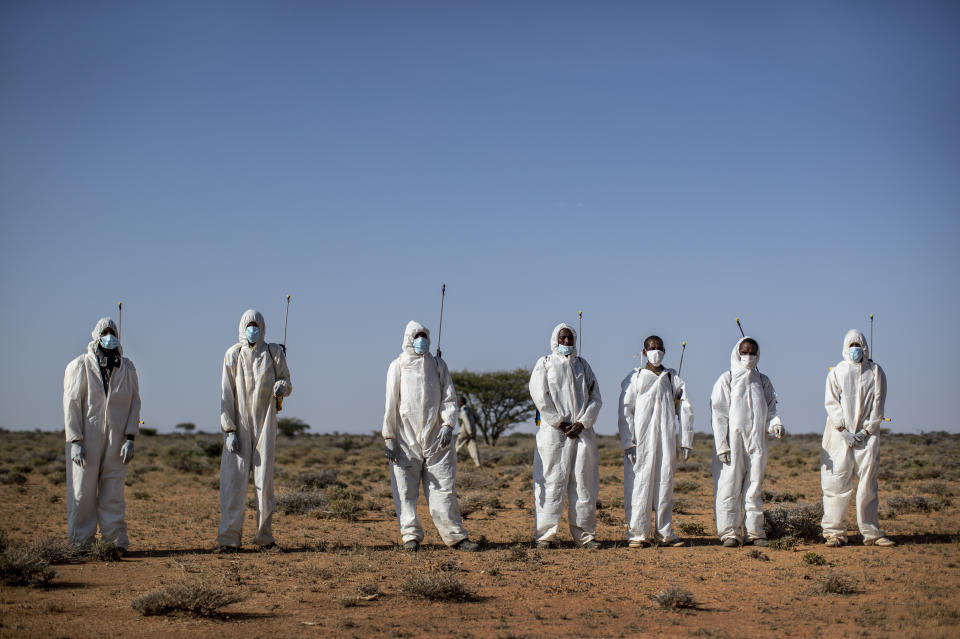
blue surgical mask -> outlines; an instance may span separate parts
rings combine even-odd
[[[574,351],[574,346],[570,346],[566,345],[558,344],[557,349],[558,353],[563,356],[567,356],[571,355]]]
[[[245,330],[245,334],[247,341],[251,343],[255,343],[259,340],[260,334],[260,330],[258,326],[248,326]]]
[[[862,361],[863,357],[863,351],[862,347],[856,346],[851,346],[849,349],[849,356],[852,361],[858,363]]]
[[[421,355],[428,352],[429,346],[429,339],[425,337],[419,337],[413,340],[413,347],[416,354]]]
[[[115,349],[120,345],[119,341],[116,336],[109,333],[100,337],[100,345],[103,349],[107,350],[111,350]]]

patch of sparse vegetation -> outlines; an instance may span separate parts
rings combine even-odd
[[[163,615],[179,612],[183,612],[202,617],[216,617],[221,615],[220,609],[226,606],[240,601],[242,597],[238,594],[229,592],[222,588],[197,582],[188,584],[178,584],[159,590],[148,593],[131,601],[131,607],[143,616]]]
[[[672,512],[675,514],[689,514],[690,506],[685,500],[681,499],[675,499],[673,503]]]
[[[764,522],[768,539],[777,539],[788,536],[792,536],[801,541],[809,542],[819,540],[821,535],[821,521],[823,514],[822,504],[798,504],[794,506],[778,506],[764,512]]]
[[[707,534],[705,527],[700,522],[681,522],[677,524],[677,528],[683,535],[703,536]]]
[[[106,562],[114,561],[118,561],[122,558],[123,548],[112,542],[97,539],[89,548],[89,554],[90,558]]]
[[[324,511],[328,505],[329,501],[324,493],[311,489],[302,489],[282,492],[275,498],[275,506],[277,511],[285,515],[306,515]]]
[[[773,492],[764,490],[762,495],[763,501],[776,503],[789,502],[796,502],[806,496],[797,492],[797,494],[786,492]]]
[[[754,559],[762,561],[770,561],[769,557],[763,552],[757,549],[751,549],[747,554],[748,557]]]
[[[329,503],[326,512],[328,518],[340,519],[348,521],[355,521],[362,510],[362,500],[361,496],[344,488],[337,486],[330,486],[326,492]]]
[[[80,546],[70,543],[68,540],[53,536],[44,536],[32,544],[33,550],[42,558],[50,564],[65,564],[81,562],[88,557],[88,551]]]
[[[917,512],[926,513],[933,511],[938,511],[949,505],[950,501],[942,497],[936,497],[930,498],[922,496],[894,496],[887,499],[887,505],[891,512],[897,515],[901,514]]]
[[[771,540],[768,547],[774,550],[782,550],[780,551],[793,550],[802,541],[793,535],[786,535],[786,536]]]
[[[822,566],[828,564],[824,556],[812,551],[811,551],[804,554],[802,559],[805,564],[817,566]]]
[[[484,507],[485,498],[482,494],[476,493],[468,493],[459,498],[459,503],[462,517],[467,518],[473,513],[481,511]]]
[[[674,493],[693,493],[697,492],[698,488],[698,484],[691,480],[676,480],[674,487]]]
[[[21,543],[11,542],[6,542],[5,547],[0,557],[0,583],[10,586],[20,586],[43,587],[48,585],[55,576],[55,572],[37,550]]]
[[[400,592],[408,597],[433,601],[460,602],[474,601],[478,599],[476,592],[464,583],[456,576],[450,573],[433,573],[424,575],[412,575],[401,585]]]
[[[322,468],[317,470],[300,472],[294,479],[294,484],[303,489],[314,489],[312,490],[324,489],[330,486],[347,487],[344,483],[339,480],[335,470],[327,468]]]
[[[650,597],[665,610],[680,610],[684,609],[693,610],[698,608],[698,604],[691,592],[676,586],[672,586]]]
[[[840,575],[834,574],[823,576],[819,582],[812,590],[813,594],[818,594],[822,595],[829,594],[850,595],[859,592],[855,585],[848,579]]]

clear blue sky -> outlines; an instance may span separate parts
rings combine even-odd
[[[727,368],[738,316],[761,344],[760,368],[773,378],[788,431],[822,431],[824,376],[840,356],[842,334],[876,314],[876,358],[887,369],[893,431],[960,430],[956,415],[960,251],[960,6],[952,2],[561,3],[463,2],[226,2],[100,3],[9,1],[0,5],[0,328],[7,341],[7,364],[0,369],[0,427],[62,429],[62,373],[67,361],[84,351],[93,324],[124,300],[124,346],[140,372],[145,422],[164,431],[183,420],[218,429],[220,369],[244,308],[264,311],[269,341],[281,340],[284,294],[293,294],[288,347],[295,391],[284,407],[319,431],[371,432],[382,424],[384,376],[410,318],[437,329],[440,283],[449,285],[442,347],[452,370],[530,367],[546,350],[551,328],[584,310],[584,354],[598,374],[605,403],[597,429],[615,433],[618,387],[649,332],[665,337],[668,365],[676,366],[681,339],[689,342],[683,370],[693,397],[697,431],[707,430],[711,383]]]

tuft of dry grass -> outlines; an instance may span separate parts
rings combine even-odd
[[[650,597],[665,610],[679,610],[684,609],[693,610],[697,609],[699,605],[691,592],[674,585]]]
[[[822,504],[798,504],[794,506],[778,506],[764,512],[764,522],[768,539],[778,539],[784,537],[791,536],[799,540],[810,542],[817,541],[821,538],[821,521],[823,514]]]
[[[812,589],[812,593],[822,595],[829,594],[850,595],[859,592],[856,586],[848,579],[840,575],[833,574],[822,577],[817,585]]]
[[[460,602],[474,601],[478,599],[477,593],[452,573],[435,573],[423,575],[412,575],[401,585],[400,592],[408,597],[433,601]]]
[[[0,557],[0,583],[10,586],[21,586],[44,587],[48,585],[55,576],[55,572],[37,550],[20,543],[7,543]]]
[[[222,588],[198,582],[186,584],[178,584],[142,595],[131,602],[131,607],[142,615],[146,616],[171,614],[177,612],[183,612],[202,617],[216,617],[221,615],[220,609],[228,605],[243,600],[240,595],[226,591]]]

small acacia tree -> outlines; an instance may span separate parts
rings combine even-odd
[[[187,422],[183,423],[180,423],[175,426],[175,428],[181,430],[185,433],[189,433],[195,430],[196,426],[194,423]]]
[[[517,425],[533,417],[536,409],[528,389],[530,371],[522,367],[512,371],[477,372],[463,371],[452,373],[453,382],[458,395],[466,397],[468,403],[476,412],[479,431],[488,445],[495,445],[500,436]]]
[[[283,435],[289,437],[293,437],[302,432],[310,428],[310,426],[300,419],[296,417],[286,417],[278,419],[278,431]]]

